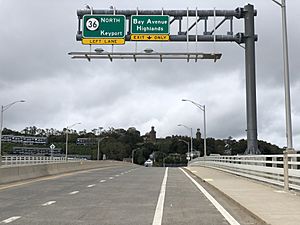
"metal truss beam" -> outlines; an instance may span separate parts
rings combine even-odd
[[[235,42],[239,44],[244,43],[245,43],[245,36],[241,33],[239,33],[235,35],[197,35],[197,41],[200,42],[213,42],[214,40],[218,42]],[[179,42],[187,42],[187,38],[190,42],[195,42],[196,40],[196,35],[170,35],[170,41]],[[82,35],[77,33],[76,38],[79,41],[83,40],[82,39]],[[126,35],[125,40],[127,41],[131,41],[130,36],[131,35]],[[255,40],[257,40],[257,36],[255,34]]]
[[[134,15],[168,15],[172,17],[186,17],[188,11],[188,16],[195,17],[196,15],[196,10],[114,10],[104,10],[94,9],[92,13],[94,14],[109,15],[124,15],[127,17]],[[238,8],[234,10],[216,10],[215,13],[216,17],[235,17],[238,19],[240,19],[244,17],[244,13],[243,8]],[[213,17],[214,15],[214,10],[197,10],[197,15],[200,17]],[[77,10],[77,14],[78,18],[83,19],[81,18],[85,15],[91,14],[91,10],[87,9],[79,9],[81,10]]]
[[[136,62],[137,60],[148,59],[157,59],[161,61],[165,60],[176,59],[182,59],[188,61],[193,60],[196,62],[199,60],[206,59],[210,59],[215,61],[221,58],[221,54],[219,53],[210,53],[190,52],[186,53],[180,52],[153,52],[149,53],[137,52],[100,52],[102,53],[94,52],[70,52],[69,55],[71,55],[73,60],[74,59],[88,59],[86,60],[90,61],[93,59],[110,59],[108,60],[112,61],[115,59],[132,59]]]

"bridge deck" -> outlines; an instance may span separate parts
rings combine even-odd
[[[215,199],[204,190],[201,190],[199,183],[182,169],[176,168],[152,168],[138,167],[130,164],[126,165],[65,174],[21,182],[15,185],[11,184],[0,186],[0,224],[7,224],[22,225],[26,224],[45,225],[117,225],[180,225],[186,224],[195,225],[245,225],[259,223],[249,223],[245,220],[245,216],[235,216],[236,212],[216,204]],[[238,223],[234,218],[238,218]]]

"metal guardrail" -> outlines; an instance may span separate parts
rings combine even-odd
[[[300,190],[300,154],[285,154],[281,155],[253,155],[231,156],[212,156],[197,158],[193,160],[189,163],[189,166],[204,166],[216,168],[220,170],[241,176],[268,183],[284,187],[285,190],[291,189]]]
[[[38,156],[2,156],[2,162],[1,166],[5,167],[6,166],[16,166],[23,165],[42,164],[61,163],[67,162],[65,157],[58,157]],[[72,162],[76,161],[80,161],[82,159],[69,159],[67,160]]]

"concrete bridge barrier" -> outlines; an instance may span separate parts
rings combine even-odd
[[[68,162],[60,163],[46,164],[14,166],[15,167],[4,167],[0,168],[0,184],[10,183],[13,182],[30,179],[42,177],[51,175],[55,175],[65,173],[91,169],[111,167],[118,166],[130,165],[130,163],[115,161],[89,161],[83,160],[85,161]]]

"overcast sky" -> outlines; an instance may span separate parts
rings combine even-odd
[[[110,127],[121,128],[136,127],[143,135],[154,125],[159,137],[176,134],[188,135],[188,130],[176,125],[181,124],[203,130],[203,113],[190,103],[180,101],[183,97],[207,106],[207,133],[208,137],[225,138],[232,136],[237,139],[246,138],[246,122],[244,56],[244,50],[235,43],[216,43],[215,50],[223,54],[221,60],[215,63],[207,60],[187,63],[186,61],[145,61],[135,62],[126,60],[122,61],[96,60],[89,62],[85,60],[71,60],[67,53],[71,51],[85,51],[90,49],[75,40],[77,25],[76,10],[88,4],[98,9],[107,9],[112,5],[119,9],[184,9],[188,8],[193,9],[233,9],[252,3],[258,11],[256,19],[256,29],[259,39],[256,45],[258,134],[258,138],[278,145],[282,147],[286,145],[281,27],[281,8],[269,0],[226,0],[188,0],[184,1],[174,0],[161,1],[157,0],[96,0],[92,1],[72,0],[28,0],[24,1],[14,0],[0,0],[0,41],[1,48],[0,61],[0,104],[5,105],[16,100],[25,99],[26,103],[15,105],[4,113],[4,126],[13,129],[20,130],[28,126],[60,129],[77,122],[82,122],[75,129],[80,130],[85,129],[89,130],[101,126],[106,129]],[[300,151],[300,102],[297,98],[300,94],[299,55],[300,48],[297,40],[300,35],[299,25],[300,17],[299,11],[300,1],[290,0],[287,4],[289,40],[290,69],[294,147]],[[162,43],[137,43],[138,52],[149,46],[157,51],[167,51],[178,49],[185,52],[186,44]],[[214,49],[213,43],[198,43],[198,51],[211,53]],[[135,51],[135,43],[126,43],[126,46],[116,46],[114,51]],[[235,20],[235,33],[243,31],[242,21]],[[196,48],[194,44],[190,44],[189,48],[193,52]],[[112,46],[100,46],[109,52]],[[222,34],[222,29],[216,33]],[[203,28],[199,24],[199,30]]]

